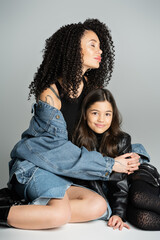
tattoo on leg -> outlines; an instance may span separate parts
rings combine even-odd
[[[54,102],[52,97],[49,95],[48,94],[45,98],[45,102],[52,106],[54,106]]]

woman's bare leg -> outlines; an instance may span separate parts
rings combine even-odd
[[[72,186],[67,190],[67,194],[69,199],[71,210],[71,217],[70,222],[84,222],[96,219],[100,217],[106,212],[107,208],[107,204],[104,198],[102,197],[98,194],[88,189],[80,187]]]
[[[107,209],[107,204],[105,200],[101,196],[96,193],[84,188],[80,187],[71,186],[67,191],[63,199],[54,199],[50,200],[47,206],[37,205],[26,205],[12,206],[9,212],[7,221],[9,225],[16,228],[25,229],[47,229],[59,227],[69,222],[84,222],[96,219],[100,217],[104,214]]]
[[[9,225],[16,228],[27,229],[46,229],[55,228],[63,225],[68,222],[69,222],[71,216],[71,212],[68,197],[66,193],[63,199],[54,199],[50,200],[47,206],[33,205],[26,205],[12,206],[9,212],[8,218],[7,221]]]

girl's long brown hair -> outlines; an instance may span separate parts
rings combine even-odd
[[[95,89],[97,90],[92,90],[84,99],[82,106],[80,119],[73,135],[73,141],[76,145],[80,147],[84,146],[85,147],[90,151],[92,151],[96,149],[105,156],[115,157],[118,156],[118,149],[117,144],[118,146],[119,139],[123,133],[121,130],[121,117],[115,101],[113,96],[109,90],[105,89]],[[95,102],[99,102],[106,101],[106,100],[111,104],[113,111],[113,116],[111,125],[109,129],[103,134],[100,145],[97,141],[97,137],[95,133],[88,127],[86,119],[86,112]]]

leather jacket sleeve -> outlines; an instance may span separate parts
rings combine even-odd
[[[128,197],[128,175],[124,173],[122,173],[112,172],[108,181],[85,181],[85,186],[95,191],[103,197],[103,198],[108,199],[109,202],[112,210],[112,215],[116,215],[120,216],[125,222],[126,216],[126,209]],[[127,133],[123,133],[123,134],[119,140],[118,147],[118,153],[119,157],[121,155],[132,151],[131,144],[131,137]]]
[[[160,175],[157,169],[157,168],[152,165],[148,163],[142,163],[139,167],[139,169],[132,174],[129,175],[128,178],[129,183],[132,184],[132,182],[137,180],[144,181],[154,186],[155,187],[160,187]]]
[[[124,173],[122,173],[112,172],[108,181],[107,182],[103,182],[102,187],[103,185],[103,189],[105,189],[105,184],[107,185],[106,187],[107,191],[106,195],[112,209],[112,215],[116,215],[120,216],[125,222],[126,216],[126,209],[128,197],[128,187],[129,189],[128,180],[128,175]],[[120,156],[121,155],[132,151],[131,144],[131,138],[129,134],[124,133],[120,140],[118,145],[119,153],[118,155]]]

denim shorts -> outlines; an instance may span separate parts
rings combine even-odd
[[[32,174],[26,183],[24,184],[21,183],[20,175],[17,175],[14,179],[12,183],[13,188],[18,194],[21,198],[23,198],[29,202],[29,204],[40,205],[47,205],[50,200],[51,199],[55,198],[59,198],[60,199],[64,197],[66,191],[69,187],[75,185],[73,186],[85,187],[80,185],[74,184],[70,178],[59,176],[50,172],[45,170],[38,167],[35,167],[34,171],[32,171]],[[105,214],[101,217],[98,219],[103,220],[108,220],[111,215],[111,209],[107,200],[107,210]],[[88,190],[92,191],[91,189]]]

